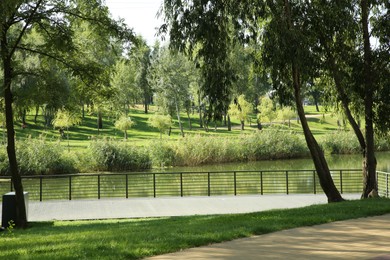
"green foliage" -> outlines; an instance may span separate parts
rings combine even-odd
[[[237,118],[242,124],[246,121],[249,121],[250,114],[252,113],[253,109],[252,104],[245,100],[245,96],[244,95],[240,95],[229,107],[229,109],[228,113],[233,117]]]
[[[257,107],[259,111],[257,118],[259,122],[267,122],[272,123],[275,118],[276,120],[277,114],[275,111],[274,105],[271,99],[270,98],[265,96],[259,99],[259,106]]]
[[[177,141],[176,146],[176,160],[175,164],[179,165],[188,166],[217,163],[240,161],[241,157],[235,156],[237,155],[236,150],[240,144],[234,139],[226,139],[218,137],[212,136],[192,135],[194,136],[188,136]]]
[[[121,116],[115,123],[115,127],[120,130],[124,131],[125,135],[125,139],[127,139],[127,130],[129,130],[135,123],[136,122],[132,121],[130,117],[125,116]]]
[[[158,167],[165,167],[174,166],[176,161],[176,151],[174,146],[169,143],[161,141],[156,141],[149,145],[149,153],[153,163],[153,166]]]
[[[172,119],[170,115],[165,115],[153,114],[148,120],[148,124],[152,127],[159,129],[160,133],[160,139],[162,136],[162,132],[168,129],[172,126]]]
[[[66,128],[66,129],[76,124],[79,124],[81,121],[80,117],[76,114],[66,110],[62,109],[58,111],[57,111],[56,115],[52,122],[53,126],[56,128]]]
[[[356,137],[353,132],[347,131],[336,131],[325,135],[321,144],[324,151],[331,154],[349,154],[356,153],[360,152],[361,149],[358,141]]]
[[[297,117],[297,115],[295,111],[290,107],[283,107],[282,109],[278,110],[278,118],[281,119],[285,124],[285,121],[288,121],[290,127],[290,120],[296,117]]]
[[[20,171],[22,175],[45,174],[61,174],[74,173],[78,171],[74,166],[74,162],[70,157],[64,156],[64,151],[62,147],[56,143],[49,143],[44,140],[34,139],[28,139],[23,142],[17,142],[17,152],[18,164]]]
[[[193,166],[197,165],[218,163],[261,160],[284,159],[305,157],[308,153],[304,140],[294,133],[287,131],[282,131],[273,130],[258,132],[253,134],[243,135],[238,138],[228,139],[213,136],[191,135],[180,139],[176,142],[172,142],[154,149],[163,148],[154,153],[159,155],[159,158],[168,158],[173,160],[165,164],[168,165]],[[175,150],[175,156],[171,156]]]
[[[151,160],[147,151],[143,148],[131,146],[131,145],[124,142],[117,142],[106,140],[98,141],[92,142],[90,147],[92,154],[93,159],[96,164],[97,170],[102,171],[132,171],[143,170],[151,168]]]
[[[284,131],[270,128],[272,129],[266,131],[264,130],[255,134],[246,136],[242,139],[243,155],[249,160],[265,160],[280,159],[301,158],[309,155],[308,150],[305,142],[302,136],[290,131]]]

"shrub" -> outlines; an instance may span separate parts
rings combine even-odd
[[[170,143],[165,142],[161,141],[157,141],[155,142],[150,144],[149,147],[149,152],[153,165],[159,167],[167,167],[176,165],[176,151],[175,146]]]
[[[93,160],[96,166],[96,170],[107,171],[132,171],[148,169],[151,167],[151,162],[150,157],[148,153],[144,148],[140,147],[133,147],[123,142],[117,142],[106,140],[104,141],[98,141],[92,142],[90,147]]]
[[[270,128],[273,130],[266,130],[260,131],[254,134],[242,137],[242,141],[244,149],[243,154],[248,160],[264,160],[283,159],[298,158],[308,156],[308,150],[305,142],[303,138],[299,136],[295,133],[290,131],[283,131]]]
[[[360,146],[358,141],[357,138],[353,132],[349,131],[336,131],[325,135],[323,140],[321,143],[321,145],[323,149],[326,153],[335,154],[348,154],[359,153],[360,151]]]
[[[29,139],[21,142],[17,142],[16,149],[16,154],[18,162],[19,169],[22,175],[43,174],[61,174],[74,173],[78,170],[74,167],[75,163],[70,157],[66,156],[62,147],[56,143],[45,142],[45,140],[39,139]]]

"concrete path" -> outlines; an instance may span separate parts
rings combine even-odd
[[[314,259],[318,260],[323,259],[363,259],[390,260],[390,214],[382,216],[343,221],[309,227],[291,229],[259,236],[256,236],[213,245],[185,250],[175,253],[148,258],[151,260],[168,260],[184,259],[188,260],[195,259],[232,260],[243,259],[247,260],[268,259]]]
[[[198,215],[244,213],[261,211],[282,208],[293,208],[328,202],[325,195],[301,195],[264,195],[232,196],[194,197],[175,197],[153,198],[110,199],[90,200],[42,201],[44,202],[30,201],[28,208],[28,221],[69,220],[96,219],[157,217],[174,216]],[[347,199],[357,199],[361,196],[358,194],[351,194],[342,196]]]

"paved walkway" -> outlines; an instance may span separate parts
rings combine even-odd
[[[235,240],[203,247],[194,248],[171,254],[164,255],[148,258],[151,260],[178,260],[184,259],[188,260],[195,259],[232,260],[243,259],[247,260],[268,259],[314,259],[318,260],[323,259],[363,259],[390,260],[390,214],[382,216],[343,221],[309,227],[298,228],[247,238]]]
[[[261,211],[280,208],[293,208],[300,207],[327,202],[325,195],[303,195],[259,195],[237,196],[188,197],[141,198],[123,199],[80,200],[49,201],[30,201],[28,208],[28,221],[70,220],[123,218],[161,217],[170,216],[201,215],[218,214],[243,213]],[[360,198],[359,194],[343,195],[347,199]]]

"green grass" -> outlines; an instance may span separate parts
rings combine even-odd
[[[361,201],[351,201],[322,205],[316,205],[297,209],[277,210],[246,214],[220,215],[160,218],[119,220],[69,221],[58,221],[38,223],[31,223],[31,227],[26,230],[14,230],[11,234],[6,231],[1,234],[0,253],[0,259],[137,259],[149,256],[178,251],[183,249],[221,242],[254,235],[259,235],[291,228],[314,225],[336,221],[385,214],[390,212],[390,199],[370,199]]]
[[[123,139],[123,132],[114,128],[114,118],[107,116],[103,116],[103,129],[97,130],[97,119],[95,114],[90,115],[86,114],[86,117],[82,121],[81,125],[69,128],[69,143],[71,150],[81,150],[87,148],[91,139],[101,138],[107,138],[120,140]],[[181,117],[184,128],[185,134],[217,135],[223,137],[237,137],[244,133],[252,133],[258,128],[254,119],[251,125],[246,123],[244,132],[240,130],[240,122],[232,117],[232,123],[233,131],[227,131],[227,127],[221,122],[217,122],[217,130],[215,130],[214,123],[210,124],[208,133],[204,128],[200,128],[199,121],[199,116],[196,112],[190,115],[192,124],[192,130],[190,130],[187,115],[182,112]],[[160,137],[158,130],[150,127],[147,123],[148,118],[157,110],[152,105],[149,114],[144,114],[143,107],[139,107],[132,108],[129,115],[136,124],[128,132],[129,142],[136,145],[148,145],[156,140]],[[44,119],[42,115],[38,116],[37,123],[34,123],[34,114],[28,114],[26,118],[27,120],[27,128],[21,129],[21,123],[17,121],[15,125],[17,139],[22,140],[29,137],[38,138],[42,136],[47,140],[52,141],[56,141],[60,138],[59,131],[50,127],[44,126]],[[309,124],[314,135],[320,138],[327,133],[338,129],[336,118],[330,116],[330,114],[324,112],[321,106],[320,112],[316,112],[314,106],[306,106]],[[180,131],[177,120],[174,116],[173,120],[174,124],[172,130],[171,136],[164,134],[162,139],[165,141],[177,140],[180,136]],[[295,120],[291,120],[291,128],[276,122],[272,127],[276,125],[280,128],[291,130],[302,133],[301,125]],[[63,147],[68,146],[68,141],[65,139],[60,142]],[[266,123],[264,125],[265,130],[269,127]],[[325,113],[325,118],[322,117]]]

